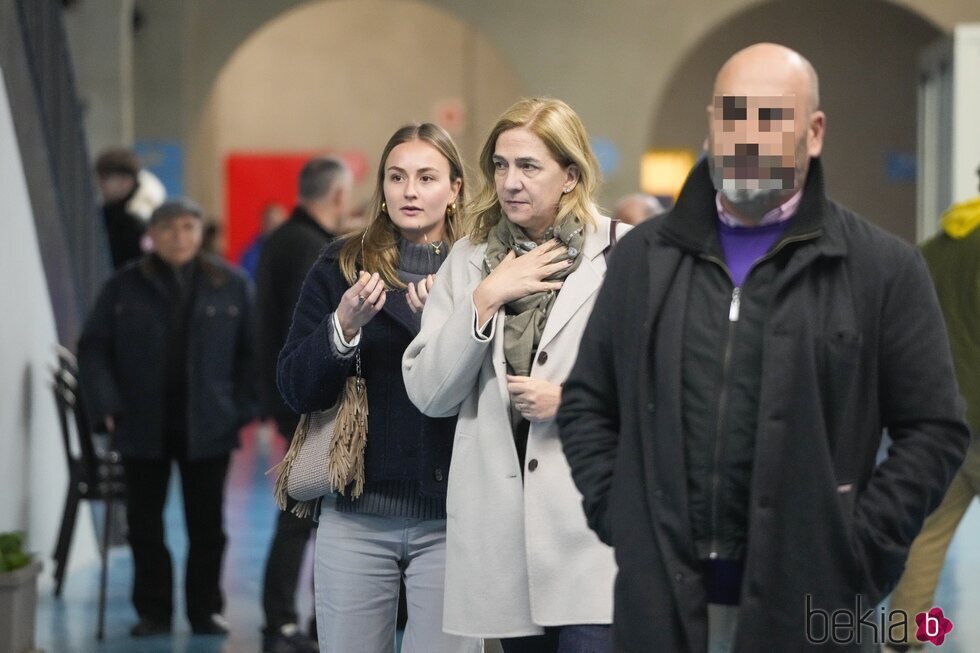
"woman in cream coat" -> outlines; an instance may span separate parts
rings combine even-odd
[[[561,101],[532,99],[518,102],[500,117],[479,157],[484,188],[473,204],[474,223],[469,236],[458,241],[438,275],[425,305],[421,331],[405,352],[403,368],[409,398],[426,416],[458,416],[447,496],[447,540],[444,629],[453,634],[501,638],[504,651],[611,651],[612,598],[615,569],[613,553],[589,528],[560,443],[555,418],[563,381],[570,371],[604,272],[611,243],[628,228],[599,214],[594,199],[600,174],[583,126],[574,111]]]

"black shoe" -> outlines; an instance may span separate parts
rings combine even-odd
[[[263,653],[318,653],[319,649],[317,643],[302,633],[296,624],[288,624],[281,627],[277,633],[263,635]]]
[[[171,634],[171,622],[143,617],[129,630],[132,637],[146,637],[160,635],[167,635]]]
[[[227,635],[229,631],[229,625],[226,619],[220,614],[215,613],[203,621],[192,621],[191,624],[192,633],[196,635]]]

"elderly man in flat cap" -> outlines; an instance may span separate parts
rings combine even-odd
[[[130,630],[133,637],[168,634],[172,628],[173,596],[172,561],[164,539],[163,511],[172,465],[175,461],[180,472],[189,544],[185,586],[187,615],[194,634],[227,634],[220,583],[221,564],[226,540],[222,517],[225,482],[231,450],[237,446],[239,428],[254,414],[252,311],[251,289],[243,272],[202,252],[202,209],[186,198],[165,202],[150,217],[148,232],[155,250],[117,271],[103,287],[78,343],[81,378],[91,417],[115,436],[115,445],[122,455],[128,491],[127,518],[134,563],[133,602],[140,621]]]

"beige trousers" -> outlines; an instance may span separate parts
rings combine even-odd
[[[891,598],[891,610],[904,610],[910,620],[917,614],[934,607],[934,597],[949,545],[961,520],[975,496],[980,495],[980,444],[970,445],[962,466],[954,478],[942,502],[923,524],[922,530],[912,545],[904,573]],[[914,639],[914,630],[910,629],[909,636],[912,640],[909,644],[919,644]]]

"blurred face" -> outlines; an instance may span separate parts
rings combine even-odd
[[[624,201],[617,205],[614,214],[614,218],[627,224],[634,225],[638,224],[650,218],[654,215],[654,211],[650,207],[649,203],[640,198],[633,198]]]
[[[807,121],[803,115],[803,104],[792,95],[774,96],[723,95],[715,97],[711,109],[709,145],[712,157],[713,178],[717,189],[734,204],[772,204],[802,187],[808,164],[807,138]]]
[[[202,220],[192,215],[182,215],[157,224],[151,227],[148,232],[153,242],[156,254],[167,263],[174,266],[181,266],[191,261],[197,254],[201,248],[203,236],[203,227]]]
[[[404,238],[416,242],[435,242],[442,239],[447,209],[457,198],[461,187],[461,179],[451,180],[449,162],[438,149],[423,140],[414,140],[400,144],[391,150],[385,163],[383,191],[388,214]]]
[[[288,215],[284,207],[279,204],[270,204],[264,210],[262,218],[262,232],[266,234],[270,233],[286,221]]]
[[[354,209],[353,202],[353,177],[350,173],[346,173],[337,181],[336,186],[332,193],[331,199],[334,210],[340,218],[341,224],[348,220],[350,215]]]
[[[128,174],[116,173],[111,173],[107,175],[100,175],[98,178],[99,189],[104,203],[111,204],[119,201],[127,197],[136,185],[136,178]]]
[[[521,227],[533,238],[537,238],[556,221],[561,196],[573,188],[578,180],[578,168],[574,165],[563,166],[554,157],[544,142],[527,128],[519,127],[502,132],[497,139],[493,156],[496,193],[504,214],[507,219]]]

